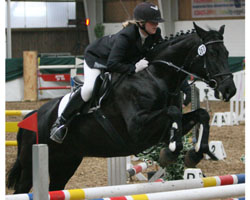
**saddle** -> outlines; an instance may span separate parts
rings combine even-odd
[[[112,78],[111,73],[107,72],[104,72],[104,70],[102,70],[100,75],[96,79],[92,95],[89,105],[90,110],[87,112],[92,112],[95,110],[99,109],[101,106],[102,101],[106,98],[112,89],[111,76]],[[84,82],[79,76],[75,76],[74,78],[73,76],[73,91],[75,91],[84,84]]]

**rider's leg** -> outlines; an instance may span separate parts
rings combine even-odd
[[[62,143],[64,138],[65,138],[67,130],[67,125],[70,119],[76,114],[80,111],[80,110],[90,98],[91,98],[96,78],[100,74],[100,70],[90,68],[84,61],[84,85],[74,93],[66,106],[61,114],[53,125],[51,129],[50,138],[54,141],[58,143]]]

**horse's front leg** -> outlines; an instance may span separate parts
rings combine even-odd
[[[193,127],[195,124],[200,123],[200,129],[199,133],[197,137],[197,141],[194,148],[187,152],[185,156],[185,165],[188,167],[195,167],[200,161],[203,157],[203,153],[209,154],[212,159],[217,160],[217,158],[210,152],[209,147],[208,140],[209,142],[209,130],[210,128],[209,123],[210,117],[208,113],[205,109],[200,108],[192,112],[184,114],[182,120],[182,126],[183,124],[182,130],[183,130],[182,134],[184,135],[188,133]]]
[[[182,139],[182,114],[180,110],[175,106],[169,106],[167,112],[167,116],[170,118],[171,122],[171,126],[167,136],[167,141],[168,147],[161,149],[160,153],[159,162],[162,166],[166,166],[175,162],[176,162],[177,159],[181,150],[183,149]]]

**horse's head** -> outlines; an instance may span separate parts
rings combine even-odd
[[[201,28],[194,23],[194,25],[197,35],[200,39],[200,41],[196,47],[195,52],[196,56],[193,56],[194,58],[190,60],[189,66],[189,70],[194,73],[202,77],[205,81],[215,92],[215,97],[221,99],[225,101],[229,101],[231,97],[235,95],[236,91],[236,88],[233,80],[233,76],[229,69],[228,62],[228,51],[224,45],[223,38],[224,30],[225,26],[224,25],[220,27],[219,31],[212,30],[206,31]]]
[[[225,101],[229,101],[231,97],[235,95],[236,89],[233,79],[233,76],[229,69],[228,62],[228,52],[223,41],[223,36],[225,25],[221,26],[219,31],[211,30],[207,31],[202,29],[194,23],[195,32],[184,34],[184,33],[169,40],[165,40],[158,44],[150,50],[147,59],[152,63],[153,68],[158,72],[155,76],[164,77],[168,80],[167,85],[171,84],[176,86],[180,83],[179,81],[184,79],[186,75],[191,73],[197,78],[207,83],[215,92],[215,97]],[[164,66],[166,67],[159,67]]]

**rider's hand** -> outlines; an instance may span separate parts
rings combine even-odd
[[[136,69],[135,70],[136,73],[146,68],[147,66],[148,68],[148,63],[150,62],[146,61],[148,60],[142,59],[140,61],[135,64]]]

